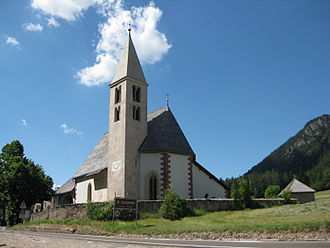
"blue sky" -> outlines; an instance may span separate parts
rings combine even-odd
[[[197,156],[197,160],[218,177],[224,178],[241,175],[300,130],[306,122],[323,114],[329,114],[330,98],[330,1],[313,0],[227,1],[193,1],[187,0],[151,1],[79,0],[34,0],[30,1],[0,0],[0,114],[1,118],[0,147],[16,139],[23,143],[26,156],[43,166],[47,174],[51,176],[56,184],[62,184],[73,175],[108,128],[109,83],[121,50],[121,46],[127,37],[127,23],[131,22],[133,26],[132,37],[140,57],[149,86],[148,112],[165,106],[165,95],[170,94],[170,106]]]

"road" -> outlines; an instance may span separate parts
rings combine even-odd
[[[256,248],[260,247],[265,248],[330,248],[330,241],[298,241],[294,242],[278,241],[218,241],[196,240],[177,240],[161,239],[139,238],[106,237],[102,236],[77,235],[73,234],[47,233],[26,232],[6,230],[0,230],[0,247],[21,248],[56,248],[60,247],[63,248],[101,248],[124,247],[138,248],[143,247],[172,247],[221,248]]]

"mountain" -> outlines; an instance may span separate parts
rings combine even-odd
[[[287,184],[295,177],[316,190],[330,189],[330,115],[323,115],[310,121],[294,136],[289,139],[259,163],[251,168],[243,177],[249,179],[253,193],[257,197],[262,197],[265,189],[268,185],[278,185],[282,188]],[[232,180],[237,180],[233,178],[227,180],[230,188]]]
[[[330,115],[324,115],[308,122],[305,127],[274,151],[258,164],[250,169],[246,174],[255,173],[262,173],[262,172],[274,170],[281,173],[291,173],[296,174],[310,169],[318,163],[320,159],[330,151]]]

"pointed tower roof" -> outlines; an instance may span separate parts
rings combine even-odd
[[[115,83],[126,77],[142,82],[146,83],[146,80],[139,61],[134,45],[131,38],[130,29],[129,30],[128,42],[122,54],[122,56],[117,67],[115,75],[113,78],[112,83]]]
[[[315,190],[309,187],[298,180],[294,178],[281,192],[279,195],[280,195],[285,191],[291,191],[293,193],[303,193],[307,192],[312,193],[310,192],[315,192]]]

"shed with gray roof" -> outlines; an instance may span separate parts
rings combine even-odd
[[[286,191],[290,191],[291,193],[291,197],[298,199],[299,201],[303,203],[306,202],[313,201],[316,199],[315,198],[314,194],[316,191],[298,180],[294,178],[281,192],[279,195],[281,195]]]

